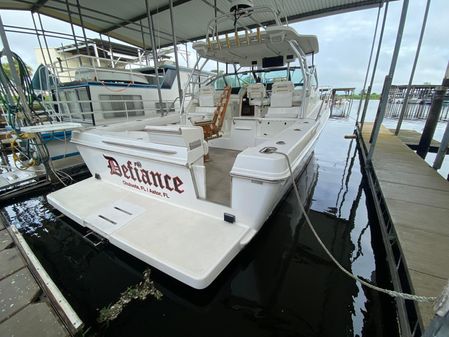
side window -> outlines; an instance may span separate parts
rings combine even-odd
[[[127,117],[140,116],[144,115],[143,104],[141,95],[99,95],[101,106],[103,113],[103,118],[107,119],[119,117]]]

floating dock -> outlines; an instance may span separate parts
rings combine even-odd
[[[371,165],[366,172],[374,195],[376,209],[380,216],[379,220],[384,239],[390,246],[386,248],[390,263],[394,263],[397,272],[396,276],[392,275],[393,284],[397,287],[399,282],[399,290],[425,296],[438,296],[442,291],[449,277],[449,265],[447,261],[449,254],[449,182],[442,177],[388,129],[381,127]],[[409,333],[404,335],[419,336],[433,317],[433,311],[432,304],[428,303],[413,304],[409,301],[402,301],[403,313],[399,307],[399,316],[404,315],[408,316]],[[374,124],[365,122],[360,139],[362,154],[365,159],[370,146],[369,139]]]
[[[0,217],[0,336],[12,336],[59,337],[75,335],[82,328],[82,322],[53,283],[16,228],[5,228],[4,223]]]

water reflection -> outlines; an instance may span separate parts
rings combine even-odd
[[[118,318],[108,325],[97,325],[98,309],[116,301],[120,293],[140,280],[145,264],[108,244],[94,247],[86,242],[79,233],[80,227],[51,208],[41,196],[6,207],[3,211],[9,222],[20,229],[48,272],[86,323],[91,329],[89,333],[107,336],[376,336],[394,336],[395,316],[390,316],[392,304],[379,295],[360,287],[336,268],[319,246],[303,219],[292,191],[285,198],[249,246],[239,254],[210,287],[201,291],[190,288],[156,270],[152,271],[152,278],[164,295],[161,301],[150,299],[130,303]],[[376,234],[370,224],[375,222],[361,172],[356,143],[343,138],[344,133],[351,133],[353,123],[349,120],[331,120],[327,126],[312,159],[298,181],[302,196],[308,196],[306,203],[310,217],[323,241],[345,268],[369,280],[378,281],[383,278],[382,257],[376,250]]]

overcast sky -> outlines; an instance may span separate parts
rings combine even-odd
[[[362,88],[369,56],[377,12],[377,8],[359,11],[300,22],[292,25],[300,34],[317,34],[320,45],[320,52],[316,55],[315,62],[317,66],[320,84],[336,87],[351,87]],[[421,84],[428,82],[435,84],[441,83],[449,58],[449,0],[432,0],[426,31],[416,72],[414,83]],[[410,0],[409,11],[396,71],[393,84],[407,84],[412,66],[427,0]],[[402,1],[395,1],[390,4],[383,44],[376,78],[374,87],[374,91],[379,92],[382,86],[383,80],[389,69],[393,49],[402,5]],[[25,62],[35,69],[37,68],[34,49],[38,47],[36,36],[13,33],[7,33],[11,48],[23,58]],[[4,24],[33,27],[30,12],[8,11],[0,11]],[[70,28],[68,24],[42,16],[45,29],[70,33]],[[49,38],[48,42],[50,47],[60,46],[63,41]],[[88,31],[88,37],[98,37],[93,33]],[[76,31],[81,36],[81,29]]]

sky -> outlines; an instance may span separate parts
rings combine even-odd
[[[300,33],[317,35],[320,46],[320,51],[315,57],[315,61],[318,71],[319,84],[335,87],[356,87],[358,92],[363,86],[374,30],[377,13],[377,8],[373,8],[304,21],[290,25]],[[441,84],[449,59],[449,0],[432,0],[429,13],[427,25],[413,83],[418,84],[430,83],[435,84]],[[407,84],[409,79],[415,55],[427,0],[410,0],[406,24],[393,83],[398,84]],[[402,1],[395,1],[390,3],[378,67],[373,88],[373,92],[380,92],[385,77],[389,70],[399,22],[402,5]],[[35,36],[15,33],[7,33],[11,49],[21,56],[24,61],[34,69],[38,66],[36,62],[34,49],[39,47],[38,42]],[[11,11],[1,10],[0,14],[5,25],[18,25],[33,28],[30,12]],[[42,16],[43,24],[46,30],[62,31],[70,34],[70,25],[48,17]],[[48,42],[50,47],[60,46],[62,42],[71,43],[71,41],[65,41],[49,38]],[[97,34],[88,31],[88,37],[97,38]],[[77,34],[82,35],[81,29],[77,27]],[[193,62],[194,57],[193,52],[190,58]],[[181,56],[180,62],[186,64]]]

